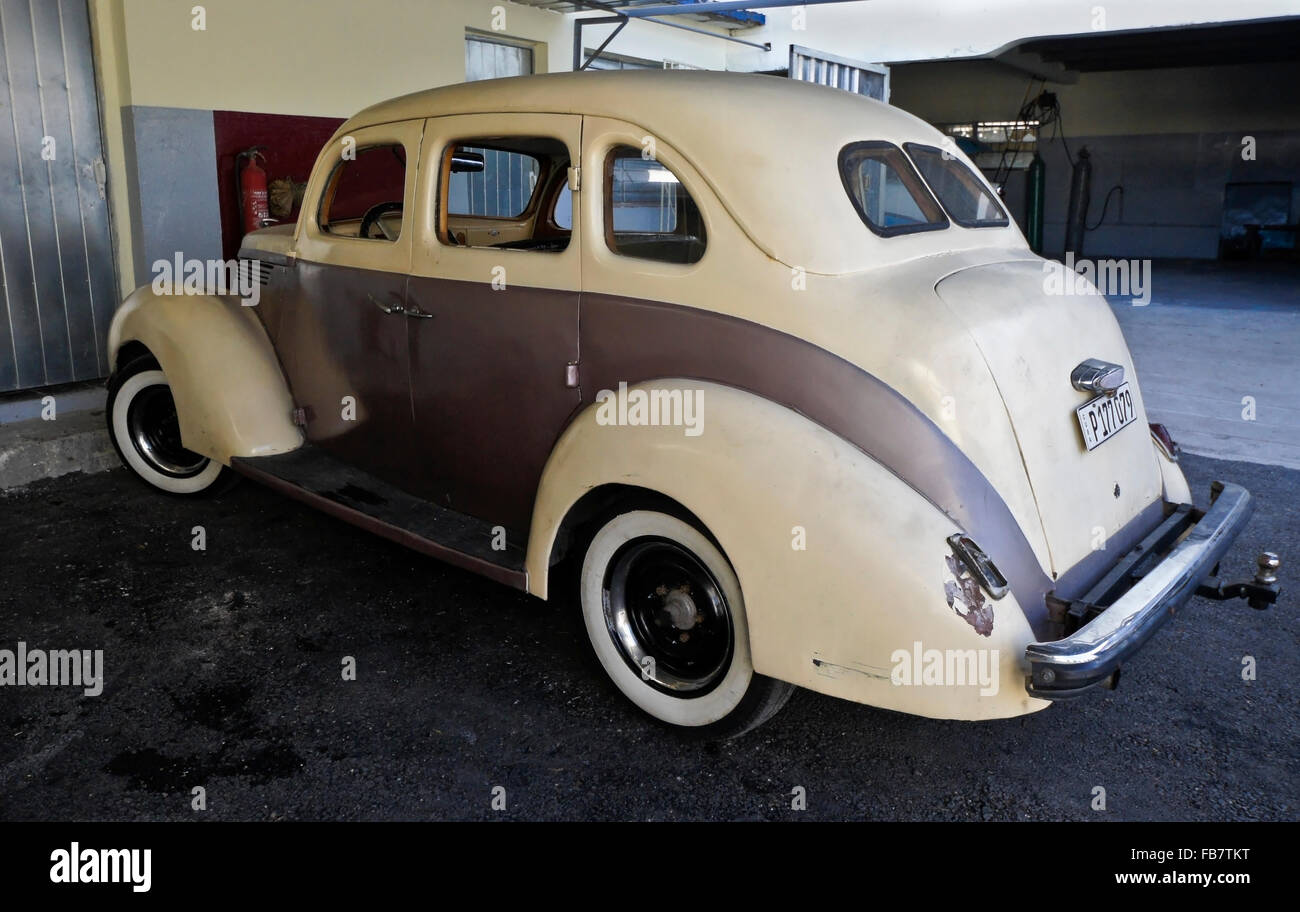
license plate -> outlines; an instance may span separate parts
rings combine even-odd
[[[1128,383],[1124,383],[1111,395],[1102,395],[1076,408],[1076,414],[1088,452],[1094,449],[1115,435],[1118,431],[1134,422],[1137,416],[1132,394]]]

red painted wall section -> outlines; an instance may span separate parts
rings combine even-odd
[[[235,158],[238,153],[253,146],[262,146],[268,182],[283,177],[300,183],[307,180],[320,150],[343,122],[342,118],[295,116],[229,111],[213,111],[223,252],[225,258],[236,258],[243,234],[236,189]],[[290,219],[298,217],[296,209]]]

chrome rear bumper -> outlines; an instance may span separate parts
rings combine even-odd
[[[1070,636],[1054,641],[1030,643],[1025,652],[1031,671],[1026,686],[1032,696],[1056,700],[1068,698],[1111,680],[1124,661],[1138,650],[1162,623],[1190,598],[1201,582],[1209,577],[1253,512],[1254,506],[1249,492],[1237,485],[1226,483],[1210,507],[1168,554],[1098,615]]]

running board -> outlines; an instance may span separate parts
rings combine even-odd
[[[521,590],[528,590],[523,542],[507,534],[505,550],[492,549],[494,524],[429,503],[346,463],[309,444],[288,453],[270,456],[231,459],[231,467],[245,476],[340,519],[425,554]]]

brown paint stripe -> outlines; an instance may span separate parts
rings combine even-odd
[[[990,554],[1007,579],[1037,636],[1046,635],[1048,619],[1045,598],[1053,583],[1042,570],[1020,526],[995,488],[941,429],[894,389],[855,365],[797,337],[733,316],[670,304],[617,296],[583,293],[582,302],[581,349],[584,402],[591,402],[600,389],[616,389],[620,380],[632,384],[672,378],[706,381],[739,388],[791,408],[855,445],[941,510]]]

